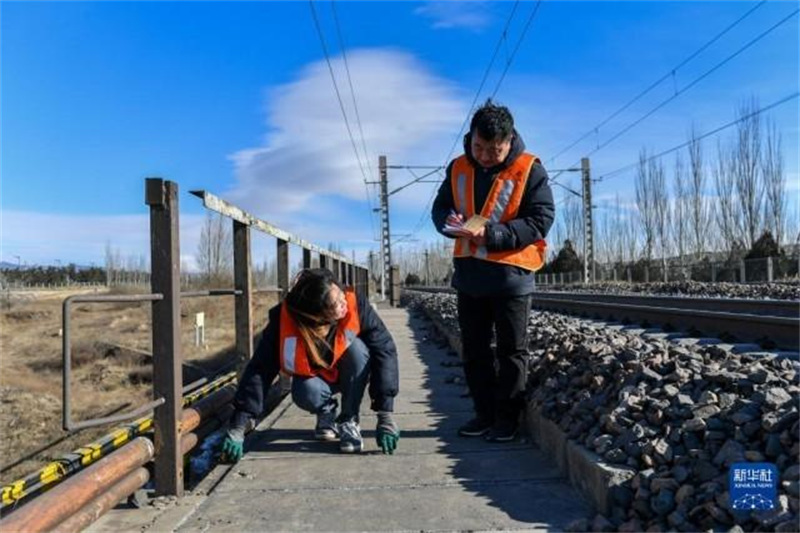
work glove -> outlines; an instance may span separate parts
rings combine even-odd
[[[227,433],[222,445],[220,453],[220,461],[227,463],[236,463],[242,458],[243,454],[244,428],[230,428]]]
[[[378,419],[375,433],[377,446],[382,449],[384,454],[393,454],[396,449],[400,434],[399,428],[393,419],[391,412],[382,411],[378,413]]]

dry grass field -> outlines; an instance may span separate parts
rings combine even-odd
[[[61,428],[61,379],[62,357],[61,306],[63,299],[76,292],[44,291],[14,293],[5,296],[0,316],[0,483],[5,484],[36,470],[47,462],[108,432],[116,425],[88,429],[70,435]],[[78,303],[72,309],[73,419],[79,420],[128,410],[152,398],[152,385],[150,304]],[[184,361],[184,383],[188,383],[204,375],[213,376],[218,370],[235,361],[233,296],[194,298],[182,301],[182,346]],[[254,335],[265,325],[268,308],[278,302],[275,293],[260,293],[254,299]],[[205,312],[205,346],[195,347],[194,319],[197,312]]]

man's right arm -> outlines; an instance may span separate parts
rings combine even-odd
[[[444,232],[443,229],[447,218],[455,208],[455,205],[452,193],[451,178],[451,172],[453,164],[451,161],[446,170],[445,178],[440,187],[432,207],[431,217],[436,230],[441,234],[449,238],[454,238],[454,236]]]

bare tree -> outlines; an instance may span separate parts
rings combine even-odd
[[[613,244],[611,246],[612,250],[613,260],[616,264],[622,264],[625,259],[625,243],[624,228],[625,224],[620,197],[617,192],[615,199],[612,222],[613,234],[611,238]]]
[[[689,211],[690,229],[692,233],[692,249],[695,255],[695,260],[699,260],[702,253],[707,250],[709,239],[708,229],[709,217],[708,203],[705,195],[706,175],[704,166],[702,144],[697,135],[696,129],[693,125],[690,132],[690,143],[688,147],[690,174],[691,178],[688,185]]]
[[[667,257],[669,253],[669,228],[670,224],[669,195],[665,178],[665,172],[663,164],[660,159],[651,159],[648,166],[648,171],[650,175],[652,200],[650,201],[654,211],[656,232],[660,246],[660,250],[662,265],[662,275],[667,282]]]
[[[614,253],[614,240],[615,228],[613,227],[615,222],[610,212],[610,207],[607,202],[603,202],[600,206],[596,220],[596,234],[598,238],[596,244],[596,250],[597,252],[595,260],[601,264],[613,262]]]
[[[717,147],[717,156],[713,170],[716,199],[715,220],[718,228],[719,248],[728,252],[734,248],[735,243],[739,242],[737,214],[734,203],[735,179],[732,153],[724,148],[719,141]]]
[[[645,258],[648,263],[652,260],[656,236],[656,231],[657,219],[655,209],[653,202],[654,197],[650,169],[648,163],[647,151],[643,148],[640,153],[635,185],[636,203],[639,213],[639,220],[642,226],[644,237],[644,246]]]
[[[232,241],[231,228],[224,217],[220,215],[215,215],[209,212],[206,216],[201,232],[197,253],[197,261],[199,269],[208,284],[216,284],[226,281],[230,278],[232,269]]]
[[[622,238],[625,257],[626,262],[633,263],[638,259],[639,245],[639,236],[638,227],[639,223],[637,211],[630,210],[622,226]]]
[[[687,249],[687,238],[689,234],[689,220],[688,216],[690,209],[689,197],[691,185],[686,183],[686,176],[683,161],[679,152],[676,157],[674,169],[673,180],[674,200],[672,208],[672,221],[673,223],[672,232],[675,242],[675,251],[677,252],[681,269],[685,266],[685,256]]]
[[[779,246],[781,245],[784,237],[787,199],[786,194],[786,177],[783,171],[782,138],[774,122],[769,121],[766,128],[766,145],[763,153],[762,164],[762,170],[766,191],[766,212],[767,224]]]
[[[115,285],[119,282],[120,273],[124,267],[124,262],[121,251],[118,249],[113,248],[110,241],[106,241],[105,248],[105,256],[104,260],[105,264],[106,280],[106,285],[109,286]]]
[[[577,196],[570,194],[566,198],[564,206],[562,210],[562,215],[564,234],[563,236],[565,240],[570,240],[580,249],[582,249],[584,227],[583,226],[583,214],[581,202]]]
[[[748,102],[741,105],[738,111],[737,140],[735,147],[734,164],[734,170],[738,208],[741,214],[740,220],[741,224],[739,230],[743,233],[744,243],[749,249],[759,236],[762,228],[764,186],[761,168],[761,121],[760,116],[756,111],[759,105],[754,98]]]

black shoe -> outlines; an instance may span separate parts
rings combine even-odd
[[[486,432],[485,440],[489,442],[508,442],[516,440],[518,428],[516,423],[512,422],[498,422],[492,426],[488,432]]]
[[[471,437],[476,437],[484,435],[492,428],[492,422],[486,419],[480,417],[476,417],[467,422],[458,429],[458,433],[460,436]]]

